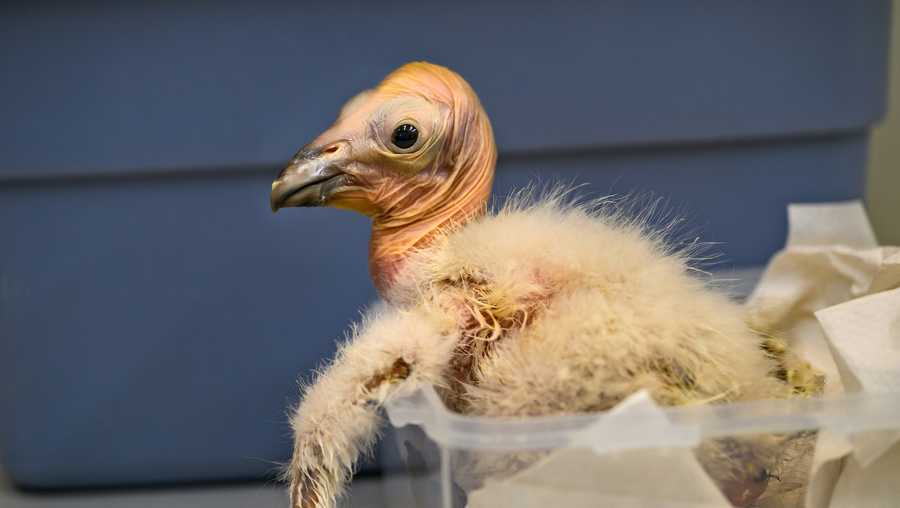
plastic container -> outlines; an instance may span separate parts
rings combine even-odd
[[[721,506],[720,490],[736,506],[801,507],[816,443],[849,438],[852,443],[884,443],[885,430],[900,429],[900,394],[851,394],[839,398],[767,401],[661,409],[648,405],[634,405],[631,409],[597,414],[505,420],[464,416],[450,412],[431,387],[391,402],[386,410],[410,473],[408,481],[392,480],[387,489],[391,506],[409,505],[427,508],[558,506],[615,506],[678,507]],[[738,501],[754,496],[753,487],[770,487],[751,505]],[[818,476],[829,493],[836,477]],[[861,446],[854,453],[864,456],[874,448]],[[735,471],[743,480],[733,480]]]

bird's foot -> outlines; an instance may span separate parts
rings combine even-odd
[[[337,499],[341,496],[345,481],[339,465],[335,464],[328,464],[321,445],[321,440],[314,434],[300,434],[295,440],[294,455],[288,471],[288,477],[290,481],[290,496],[291,508],[335,508]]]

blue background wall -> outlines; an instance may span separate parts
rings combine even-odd
[[[500,2],[484,5],[336,2],[326,5],[294,3],[154,2],[4,5],[0,20],[3,77],[0,84],[0,450],[5,465],[23,486],[56,487],[254,477],[265,474],[290,451],[284,408],[297,399],[296,379],[330,355],[347,324],[374,295],[366,273],[367,221],[335,210],[293,210],[273,216],[268,210],[269,183],[288,156],[331,123],[343,101],[407,60],[426,59],[452,67],[470,80],[492,118],[501,152],[496,195],[534,180],[590,183],[585,193],[653,192],[691,221],[693,232],[721,244],[724,266],[761,264],[783,241],[785,203],[861,197],[869,126],[883,113],[889,1],[835,2],[600,2]]]

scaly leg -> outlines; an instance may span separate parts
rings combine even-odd
[[[390,309],[370,316],[354,331],[352,339],[340,349],[335,360],[306,391],[292,419],[292,425],[295,436],[293,458],[285,474],[290,483],[291,507],[296,508],[332,508],[352,476],[353,468],[360,455],[370,450],[375,441],[380,423],[379,409],[385,400],[399,391],[410,391],[421,384],[444,384],[444,374],[457,341],[455,324],[423,309],[403,310]]]

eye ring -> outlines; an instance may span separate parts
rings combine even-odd
[[[392,146],[400,151],[404,152],[408,151],[417,144],[419,137],[419,133],[418,128],[413,124],[408,122],[404,122],[395,127],[395,128],[391,135],[391,142]]]

